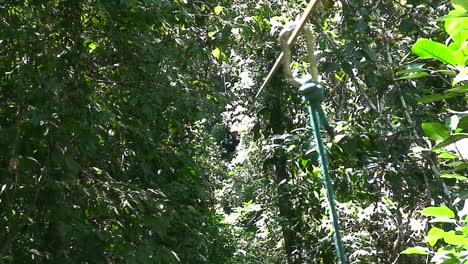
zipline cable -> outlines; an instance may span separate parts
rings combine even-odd
[[[311,0],[304,12],[298,23],[298,25],[294,30],[290,36],[287,43],[288,43],[288,47],[292,45],[296,39],[297,39],[299,31],[303,28],[310,16],[312,14],[316,7],[319,2],[319,0]],[[257,99],[260,94],[263,90],[268,84],[271,80],[273,76],[278,69],[282,61],[283,61],[284,53],[282,52],[277,59],[273,67],[270,71],[266,79],[257,93],[253,99]]]
[[[315,144],[319,158],[323,183],[326,191],[326,195],[329,209],[330,219],[333,226],[335,247],[337,257],[341,264],[346,264],[348,263],[342,242],[339,225],[339,222],[335,206],[334,197],[334,193],[331,179],[329,174],[327,157],[320,131],[321,125],[325,126],[328,124],[323,111],[321,104],[324,98],[324,87],[318,83],[318,71],[317,62],[314,54],[314,42],[312,33],[308,27],[299,23],[297,26],[293,23],[281,31],[279,40],[284,56],[284,66],[283,64],[285,78],[294,86],[299,87],[299,92],[302,96],[303,101],[306,103],[309,114],[310,123],[315,140]],[[301,79],[295,78],[292,74],[291,69],[290,42],[285,40],[290,39],[291,33],[302,31],[306,38],[307,50],[310,66],[310,74]]]

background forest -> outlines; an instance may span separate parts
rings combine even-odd
[[[307,112],[296,89],[285,82],[279,70],[265,90],[255,97],[280,51],[277,37],[285,24],[300,17],[309,1],[300,0],[207,0],[0,0],[0,263],[336,263],[331,226],[315,148],[310,142]],[[325,137],[344,247],[350,263],[468,263],[468,230],[466,223],[468,132],[466,51],[468,35],[467,2],[460,0],[322,0],[309,21],[316,39],[320,82],[328,90],[323,108],[336,137]],[[293,69],[301,76],[308,68],[302,37],[294,44]],[[240,145],[233,138],[231,131],[239,131]]]

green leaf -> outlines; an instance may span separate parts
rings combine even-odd
[[[454,179],[462,181],[468,181],[468,177],[466,177],[456,173],[450,173],[446,174],[442,174],[441,177],[441,178]]]
[[[213,55],[216,59],[220,60],[221,56],[221,50],[219,48],[215,48],[212,52]]]
[[[466,86],[463,86],[455,88],[450,89],[445,92],[456,93],[461,93],[459,94],[467,93],[468,91],[468,85],[464,85]]]
[[[423,123],[421,126],[425,135],[432,140],[440,141],[444,140],[450,136],[450,132],[448,130],[443,124],[433,122],[431,123]]]
[[[455,76],[457,75],[456,71],[452,70],[444,69],[440,70],[438,70],[435,72],[442,74],[454,77]]]
[[[444,230],[436,227],[432,227],[428,232],[426,238],[426,240],[430,246],[434,246],[439,239],[444,238],[445,232]]]
[[[215,14],[218,15],[222,13],[223,9],[223,7],[218,5],[218,7],[217,5],[214,9]]]
[[[434,149],[439,148],[441,148],[447,146],[460,140],[466,138],[468,138],[468,134],[464,133],[458,133],[451,135],[446,139],[435,146],[434,145]]]
[[[217,47],[218,48],[215,48],[212,52],[213,56],[217,59],[221,61],[228,61],[226,54],[224,53]]]
[[[438,217],[454,218],[455,217],[455,213],[449,208],[446,206],[440,206],[438,207],[428,207],[420,211],[421,214],[425,216]]]
[[[443,44],[424,38],[420,38],[412,47],[412,51],[421,58],[428,59],[428,58],[437,59],[445,63],[455,66],[464,66],[464,55],[461,50],[453,51],[448,47]]]
[[[427,248],[421,247],[410,247],[401,252],[401,254],[413,254],[424,255],[428,255],[429,251]]]
[[[453,10],[444,18],[445,24],[445,28],[446,32],[450,35],[452,39],[458,46],[462,47],[464,42],[468,39],[468,17],[466,17],[465,11],[457,10]]]
[[[397,80],[414,79],[416,79],[425,77],[430,76],[430,74],[426,72],[420,71],[421,72],[416,72],[410,73],[401,77],[394,79]]]
[[[459,18],[468,17],[468,13],[466,13],[462,12],[464,13],[454,14],[448,15],[437,18],[436,21],[445,21],[449,19],[455,18]]]
[[[463,116],[460,120],[458,124],[458,128],[459,128],[467,132],[468,132],[468,114],[467,116]]]
[[[454,159],[458,158],[458,156],[453,154],[449,152],[442,152],[438,157],[442,159]]]
[[[88,44],[88,52],[91,53],[97,48],[97,44],[93,42],[92,42]]]
[[[443,94],[434,94],[426,96],[423,97],[418,100],[419,103],[427,103],[444,100],[445,99],[447,99],[459,96],[459,94],[455,93],[445,93]]]
[[[465,0],[451,0],[451,3],[455,9],[463,12],[467,12],[468,10],[468,2]]]
[[[465,236],[456,234],[455,231],[450,231],[446,233],[444,237],[444,241],[448,244],[455,245],[455,246],[464,245],[468,245],[468,238],[465,238]]]

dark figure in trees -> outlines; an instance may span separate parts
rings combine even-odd
[[[236,148],[240,142],[240,139],[237,130],[234,130],[230,131],[227,127],[226,131],[226,135],[222,145],[225,149],[228,155],[232,153],[236,150]]]

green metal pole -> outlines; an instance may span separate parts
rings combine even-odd
[[[303,100],[307,103],[307,107],[309,114],[310,124],[312,128],[314,136],[320,164],[323,183],[325,187],[329,210],[330,218],[333,226],[335,247],[336,249],[336,254],[341,264],[347,264],[348,262],[342,243],[339,225],[339,222],[335,207],[334,197],[333,196],[334,192],[329,174],[327,158],[325,150],[320,131],[320,124],[325,121],[321,119],[325,116],[320,114],[321,110],[321,106],[320,104],[323,99],[323,89],[321,86],[314,83],[307,83],[300,87],[300,91],[303,96]]]

